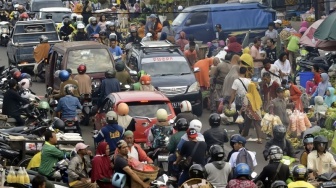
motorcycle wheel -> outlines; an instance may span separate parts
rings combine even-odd
[[[28,168],[27,167],[28,165],[32,158],[33,157],[26,157],[26,158],[20,161],[17,166],[22,167]]]

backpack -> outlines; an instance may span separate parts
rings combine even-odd
[[[306,92],[305,88],[300,85],[297,86],[302,93],[300,97],[300,98],[302,102],[303,107],[304,109],[309,107],[310,102],[309,101],[309,97],[307,93]]]
[[[244,163],[247,164],[250,168],[251,173],[254,169],[254,167],[252,157],[248,151],[244,148],[242,148],[240,152],[239,150],[238,156],[237,154],[236,165],[237,165],[241,163]]]

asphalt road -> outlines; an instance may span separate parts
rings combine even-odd
[[[265,140],[263,140],[263,144],[258,144],[254,141],[250,141],[246,144],[246,148],[247,148],[252,151],[255,151],[256,153],[257,160],[258,164],[255,170],[258,174],[260,173],[263,168],[268,162],[265,161],[262,155],[262,152],[264,148],[265,142]],[[90,145],[91,146],[91,150],[94,150],[94,147],[93,140],[91,131],[93,130],[93,126],[92,125],[90,126],[82,126],[83,138],[86,144]],[[34,82],[32,88],[33,91],[37,93],[37,95],[42,96],[44,96],[45,92],[45,84],[43,83],[38,82]],[[205,109],[201,118],[200,116],[200,119],[203,124],[202,132],[210,128],[208,122],[208,118],[210,114],[210,112],[206,110]],[[0,47],[0,66],[4,66],[2,65],[8,66],[8,62],[6,52],[6,48],[4,47]],[[238,133],[238,129],[237,125],[222,125],[223,129],[227,129],[229,135],[236,134]],[[254,130],[252,129],[251,128],[249,137],[254,138],[256,138],[256,134]],[[226,152],[226,155],[231,149],[231,147],[227,143],[225,148]]]

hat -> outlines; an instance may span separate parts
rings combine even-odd
[[[278,93],[282,92],[286,90],[284,87],[280,87],[278,88],[277,88],[276,92]]]
[[[197,131],[195,131],[197,130],[193,128],[189,128],[187,131],[188,138],[195,139],[198,135]]]
[[[85,149],[90,146],[83,143],[77,143],[75,147],[75,149],[77,152],[82,149]]]
[[[151,18],[156,18],[158,17],[154,14],[152,14],[148,17]]]
[[[276,19],[278,20],[274,21],[274,23],[282,24],[282,21],[280,19]]]

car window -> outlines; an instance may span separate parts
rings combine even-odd
[[[156,113],[158,109],[164,109],[167,111],[168,115],[171,114],[171,111],[168,104],[170,103],[163,101],[152,101],[146,102],[148,101],[143,101],[141,102],[127,102],[127,103],[129,107],[129,115],[133,117],[138,116],[143,117],[154,118],[156,117]]]
[[[129,65],[128,65],[130,69],[134,70],[138,72],[138,61],[135,55],[133,54],[132,54],[129,61]]]
[[[100,113],[107,113],[109,111],[113,110],[113,108],[115,101],[113,100],[114,98],[112,95],[112,101],[110,98],[106,98],[103,102],[102,109],[101,107]]]
[[[155,57],[153,58],[144,58],[142,61],[142,70],[146,71],[147,73],[153,77],[155,76],[176,75],[191,74],[191,70],[189,66],[184,57]]]
[[[190,25],[196,25],[206,23],[208,19],[208,13],[206,12],[195,12],[197,13],[193,13],[190,18]]]
[[[53,23],[47,23],[45,24],[41,24],[21,25],[15,25],[15,27],[13,35],[13,41],[14,43],[19,42],[39,42],[39,37],[42,35],[44,35],[48,37],[49,41],[55,41],[59,40],[55,27]]]
[[[61,70],[62,69],[62,65],[63,55],[58,53],[59,52],[55,52],[56,56],[55,58],[56,60],[55,66],[55,70]]]
[[[95,73],[104,72],[109,69],[112,69],[113,67],[111,58],[107,49],[103,48],[101,49],[89,49],[73,50],[69,52],[67,59],[67,63],[66,68],[68,68],[72,70],[72,72],[77,72],[77,67],[81,64],[85,63],[87,67],[87,69],[86,73]]]
[[[187,16],[189,15],[189,13],[185,13],[183,12],[181,13],[176,17],[172,23],[172,26],[178,26],[182,24]]]

